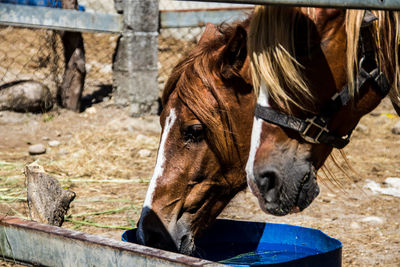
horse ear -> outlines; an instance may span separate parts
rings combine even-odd
[[[200,44],[206,42],[210,40],[215,39],[216,36],[220,34],[220,33],[215,25],[211,23],[207,23],[204,31],[198,43]]]
[[[246,45],[247,39],[247,33],[245,29],[241,26],[237,26],[233,35],[229,40],[226,46],[223,51],[221,61],[222,59],[222,76],[227,79],[234,77],[232,76],[237,76],[243,66],[247,56],[247,49]]]

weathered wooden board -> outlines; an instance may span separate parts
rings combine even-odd
[[[0,257],[12,261],[47,266],[125,266],[224,266],[217,263],[183,255],[125,242],[88,234],[58,227],[34,222],[0,214]]]

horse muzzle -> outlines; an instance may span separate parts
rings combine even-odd
[[[140,219],[138,223],[138,228],[136,234],[137,240],[139,244],[169,251],[183,253],[181,254],[192,255],[195,248],[193,236],[187,224],[180,220],[176,223],[171,231],[168,231],[164,224],[156,213],[152,210],[146,207],[142,211]]]
[[[319,188],[316,179],[314,168],[311,167],[308,172],[297,173],[293,173],[289,176],[285,176],[276,168],[267,166],[259,171],[254,171],[254,180],[249,182],[249,186],[254,194],[258,199],[260,206],[262,210],[273,215],[279,216],[283,216],[293,212],[298,212],[303,210],[311,204],[311,203],[319,193]]]

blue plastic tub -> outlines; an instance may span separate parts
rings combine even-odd
[[[294,266],[298,267],[305,266],[309,267],[313,266],[336,267],[341,267],[341,251],[342,245],[340,241],[330,237],[319,230],[291,225],[253,222],[228,220],[217,220],[214,224],[200,239],[196,240],[197,251],[201,258],[233,266],[274,266],[285,267]],[[122,236],[123,241],[136,243],[136,228],[125,232]]]
[[[61,1],[59,0],[0,0],[0,3],[13,4],[23,5],[40,6],[44,7],[61,8]],[[85,7],[81,5],[78,5],[78,10],[81,11],[85,11]]]

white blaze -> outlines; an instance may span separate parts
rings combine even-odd
[[[249,156],[246,166],[247,180],[250,185],[249,181],[254,181],[254,162],[257,151],[260,145],[260,143],[262,127],[263,120],[258,118],[254,117],[252,130],[251,141]],[[260,90],[259,96],[257,100],[257,104],[261,105],[259,106],[269,107],[267,90],[264,83],[262,83]],[[251,191],[251,186],[250,189]]]
[[[155,169],[149,185],[143,207],[147,207],[147,208],[151,209],[153,200],[154,192],[157,184],[157,180],[163,175],[165,159],[165,147],[167,138],[172,127],[176,120],[176,114],[174,109],[170,109],[170,113],[166,119],[165,125],[160,144],[156,164]]]

